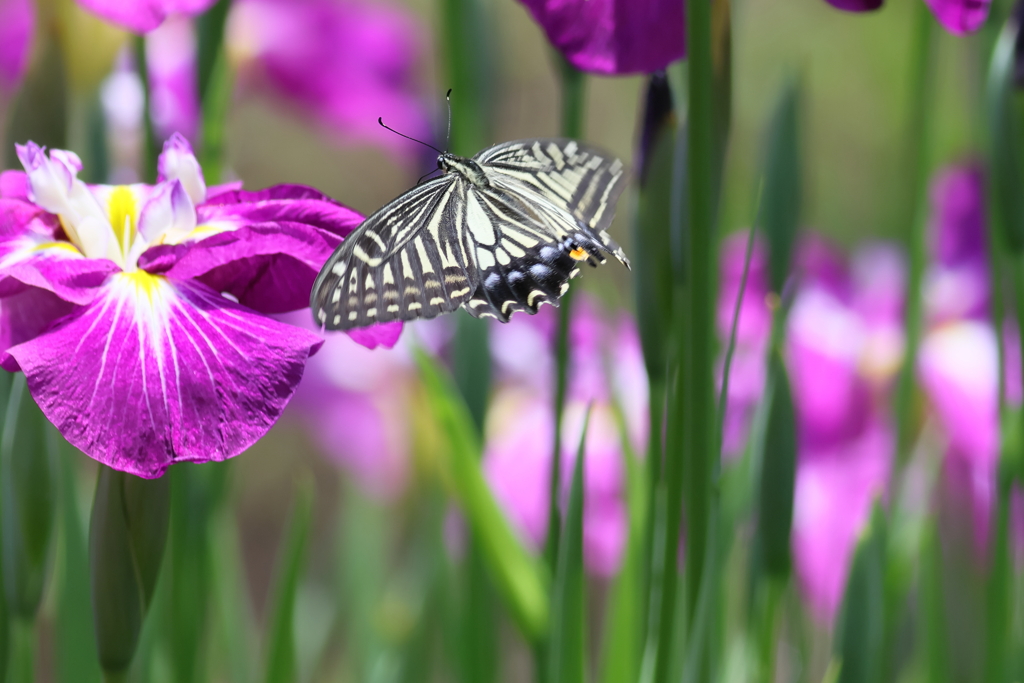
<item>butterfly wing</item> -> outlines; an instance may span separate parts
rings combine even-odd
[[[622,250],[610,237],[607,232],[614,215],[614,207],[625,186],[625,170],[621,161],[593,146],[563,138],[517,140],[501,144],[482,151],[474,159],[484,167],[492,181],[500,186],[515,181],[572,215],[598,240],[623,263],[628,266],[628,260]]]
[[[430,318],[456,309],[470,298],[478,278],[466,268],[472,264],[474,246],[463,231],[456,229],[465,211],[466,180],[455,174],[449,174],[420,185],[397,198],[369,217],[343,241],[321,270],[313,286],[310,305],[317,321],[328,329],[349,329],[388,321]]]

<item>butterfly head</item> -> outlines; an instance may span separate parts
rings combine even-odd
[[[446,152],[441,154],[437,158],[437,166],[443,173],[447,174],[453,172],[457,173],[464,177],[478,187],[487,187],[489,183],[483,169],[476,161]]]

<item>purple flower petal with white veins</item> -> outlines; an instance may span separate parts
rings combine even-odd
[[[309,293],[317,274],[340,240],[331,233],[298,223],[264,223],[220,233],[199,241],[182,245],[150,248],[139,260],[140,267],[151,271],[168,263],[161,258],[174,254],[173,264],[162,272],[177,279],[195,279],[203,282],[216,291],[229,293],[241,303],[263,313],[282,313],[309,306]]]
[[[34,338],[45,331],[57,320],[75,311],[77,306],[44,289],[32,287],[12,295],[4,295],[0,307],[0,367],[9,372],[21,370],[17,361],[7,352],[10,348]]]
[[[177,13],[194,15],[207,11],[217,0],[76,0],[81,6],[106,20],[136,33],[145,33],[158,27],[170,14]]]
[[[111,467],[147,478],[159,477],[172,462],[222,460],[242,452],[270,429],[295,390],[308,357],[323,341],[309,332],[257,315],[199,284],[172,280],[140,271],[114,275],[99,298],[46,333],[9,350],[26,374],[31,393],[46,415],[73,445]]]
[[[582,70],[605,74],[650,73],[662,69],[685,55],[684,3],[673,0],[522,0],[555,47],[562,52],[570,63]]]

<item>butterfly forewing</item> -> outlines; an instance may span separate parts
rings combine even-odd
[[[556,304],[582,260],[594,265],[605,260],[602,252],[610,252],[628,266],[627,258],[606,232],[625,181],[621,162],[589,146],[565,139],[541,139],[510,142],[487,149],[473,158],[480,168],[467,176],[457,170],[412,189],[373,214],[346,239],[321,270],[310,297],[316,321],[329,329],[347,329],[396,320],[431,318],[463,306],[472,314],[507,321],[516,310],[535,313],[542,302]],[[487,182],[472,182],[469,176],[479,177],[481,169]]]
[[[330,329],[347,329],[396,320],[429,318],[455,310],[470,297],[473,288],[466,268],[467,246],[458,231],[452,229],[461,221],[457,218],[464,210],[465,180],[450,174],[426,183],[401,196],[364,221],[339,247],[322,269],[312,289],[311,306],[319,323]]]

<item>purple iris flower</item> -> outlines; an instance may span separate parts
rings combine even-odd
[[[684,4],[675,0],[521,0],[546,33],[549,40],[573,66],[583,71],[606,74],[649,73],[663,69],[669,64],[685,56]]]
[[[975,32],[983,25],[987,18],[990,10],[991,0],[924,0],[940,24],[950,33],[954,35],[963,35]]]
[[[216,0],[75,0],[84,8],[110,22],[137,33],[146,33],[159,27],[169,15],[176,14],[194,15],[201,14],[215,4]]]
[[[929,326],[921,345],[918,368],[920,380],[948,443],[943,465],[945,476],[944,501],[970,517],[974,548],[984,557],[988,546],[999,450],[999,381],[998,334],[989,316],[990,285],[986,232],[984,175],[975,165],[948,167],[937,176],[932,185],[931,260],[926,282],[925,301]],[[1005,350],[1004,376],[1008,403],[1021,403],[1020,347],[1015,325],[1007,324],[1002,331]]]
[[[159,160],[160,180],[157,185],[87,185],[75,177],[82,165],[74,153],[62,150],[45,151],[33,143],[16,147],[26,171],[0,174],[0,363],[6,370],[24,370],[30,391],[45,414],[71,443],[101,463],[145,478],[159,477],[172,462],[221,460],[237,455],[268,431],[292,396],[308,358],[323,342],[317,335],[265,316],[308,306],[308,291],[322,262],[363,217],[309,187],[284,185],[253,192],[242,191],[239,184],[207,188],[188,143],[177,134],[167,142]]]
[[[889,391],[901,361],[904,272],[903,258],[891,245],[867,244],[848,261],[821,238],[809,233],[799,245],[796,256],[793,305],[789,313],[784,349],[798,423],[798,459],[792,537],[796,574],[813,615],[830,623],[840,601],[856,539],[868,518],[873,500],[885,493],[895,441],[885,413]],[[753,416],[765,388],[766,358],[772,315],[767,303],[767,255],[759,242],[753,254],[741,311],[727,403],[723,455],[727,460],[738,456],[745,446]],[[723,343],[728,337],[743,267],[746,233],[727,237],[722,250],[722,272],[718,311],[718,331]]]
[[[569,389],[564,417],[561,478],[563,496],[567,496],[587,405],[593,404],[585,451],[584,561],[591,575],[608,578],[614,575],[619,567],[628,534],[625,488],[625,450],[614,406],[622,406],[627,425],[627,439],[635,448],[646,441],[647,380],[634,321],[622,314],[609,323],[599,317],[592,303],[581,297],[574,304],[570,343],[572,347]],[[511,324],[492,330],[492,345],[500,387],[489,411],[483,468],[497,499],[526,542],[535,549],[541,548],[547,533],[551,459],[554,430],[550,368],[554,362],[551,353],[556,317],[550,308],[531,318],[518,317]],[[606,362],[611,353],[615,363]]]
[[[422,139],[430,138],[429,121],[415,89],[415,70],[423,55],[424,36],[409,14],[397,6],[348,0],[237,0],[229,16],[226,41],[233,60],[239,67],[241,86],[247,90],[264,89],[309,114],[345,142],[367,140],[407,154],[410,144],[378,126],[378,117],[405,134]]]

